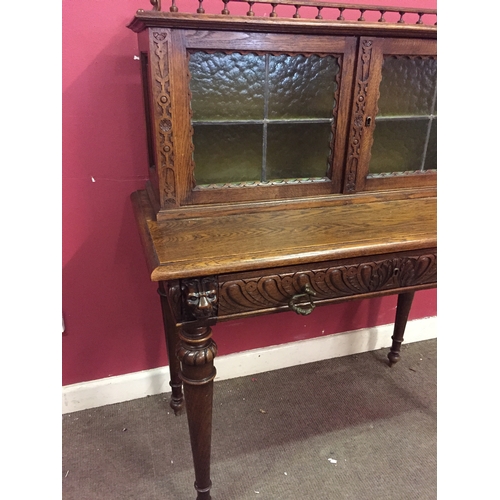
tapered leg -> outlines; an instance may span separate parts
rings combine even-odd
[[[393,340],[391,349],[388,355],[389,361],[389,365],[391,366],[400,360],[400,351],[404,333],[415,292],[406,292],[398,295],[397,309],[393,334],[392,339]]]
[[[211,338],[212,333],[210,326],[193,327],[189,328],[185,326],[180,334],[180,341],[177,354],[181,363],[181,378],[184,384],[186,408],[195,472],[195,488],[197,492],[197,500],[211,500],[210,491],[211,486],[210,473],[211,440],[212,426],[213,381],[216,373],[213,363],[218,348]]]
[[[172,389],[171,396],[170,405],[176,416],[181,413],[183,406],[183,401],[182,382],[180,376],[180,362],[176,355],[176,351],[179,343],[179,328],[176,327],[176,323],[170,308],[164,284],[160,282],[158,290],[161,300],[162,310],[168,357],[169,359],[170,385]]]

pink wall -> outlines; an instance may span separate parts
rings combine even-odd
[[[63,335],[63,385],[154,368],[167,364],[160,307],[155,284],[150,282],[129,199],[130,192],[144,187],[147,166],[139,62],[133,59],[137,52],[136,35],[125,27],[138,8],[150,9],[149,0],[87,0],[76,2],[63,2],[63,311],[66,329]],[[291,312],[218,324],[214,329],[214,337],[218,344],[220,355],[392,322],[396,303],[396,296],[377,299],[320,307],[309,317],[300,317]],[[436,291],[417,292],[410,319],[436,315]],[[435,8],[435,1],[385,0],[384,5],[403,5]],[[205,0],[205,5],[219,10],[220,1]]]

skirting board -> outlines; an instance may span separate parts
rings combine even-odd
[[[385,348],[390,346],[393,329],[393,324],[389,324],[289,343],[217,357],[215,363],[217,370],[216,381],[251,375],[268,371]],[[63,414],[131,400],[157,394],[170,392],[168,366],[159,368],[65,386],[62,389],[62,410]],[[437,338],[437,317],[430,317],[407,322],[403,343],[409,343]]]

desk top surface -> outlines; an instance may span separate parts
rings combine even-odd
[[[138,191],[131,196],[152,280],[157,281],[253,270],[293,265],[435,247],[437,243],[436,226],[436,198],[401,199],[368,203],[317,207],[233,215],[155,221],[145,191]]]

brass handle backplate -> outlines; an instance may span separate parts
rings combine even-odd
[[[311,289],[310,285],[306,284],[303,288],[303,293],[297,294],[292,297],[288,303],[291,310],[301,315],[307,315],[311,314],[316,307],[312,300],[312,297],[317,295],[315,291]],[[308,299],[310,304],[302,305],[296,304],[304,299]]]

